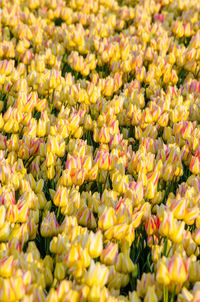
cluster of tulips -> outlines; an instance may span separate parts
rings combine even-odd
[[[159,302],[200,302],[200,69],[200,0],[4,0],[0,0],[0,301],[69,302]]]

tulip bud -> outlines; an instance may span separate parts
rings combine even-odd
[[[145,294],[144,302],[158,302],[158,298],[155,291],[155,285],[151,286],[148,286],[146,296]]]
[[[171,259],[169,263],[168,269],[170,278],[170,280],[176,283],[183,283],[187,280],[188,274],[188,263],[186,259],[183,259],[181,255],[179,254],[175,254]]]
[[[4,224],[0,229],[0,241],[8,241],[10,233],[10,224],[9,222],[5,222]]]
[[[54,212],[51,213],[49,212],[46,217],[43,218],[40,229],[41,235],[44,237],[48,237],[53,236],[57,234],[59,225],[58,225],[55,214]]]
[[[168,285],[170,282],[170,278],[168,270],[166,264],[166,259],[163,257],[164,258],[160,259],[157,265],[156,279],[159,284]]]
[[[108,269],[105,265],[101,265],[99,262],[95,263],[93,262],[95,261],[91,261],[90,267],[85,276],[85,283],[90,286],[94,285],[98,285],[101,287],[103,287],[107,282],[108,278],[108,274],[109,270]]]
[[[118,251],[118,244],[112,243],[114,242],[109,242],[105,248],[103,250],[100,257],[102,263],[103,263],[108,266],[113,264],[116,263],[117,259]]]
[[[141,302],[141,300],[138,295],[137,292],[138,291],[135,291],[131,292],[133,293],[129,292],[129,301],[132,302]]]
[[[49,267],[47,265],[44,269],[44,273],[46,286],[51,286],[51,285],[53,282],[53,275]],[[60,280],[62,279],[57,278]],[[54,273],[57,274],[57,273],[58,272]]]
[[[108,208],[106,207],[103,212],[98,221],[98,225],[100,229],[106,230],[113,226],[116,222],[116,215],[114,209],[111,207]]]
[[[55,267],[54,276],[55,278],[59,280],[63,280],[65,277],[65,267],[63,263],[59,262],[57,262]]]
[[[101,295],[101,287],[98,285],[92,285],[92,287],[91,287],[87,298],[88,302],[99,301],[100,301]]]
[[[6,278],[8,278],[12,276],[12,274],[14,266],[13,256],[7,256],[9,257],[3,258],[0,262],[0,276]]]
[[[95,233],[91,232],[90,233],[89,238],[87,243],[88,247],[88,250],[89,254],[92,258],[96,258],[100,256],[103,250],[103,236],[101,231],[100,230]]]
[[[0,229],[4,226],[6,215],[6,209],[4,205],[0,205]]]
[[[58,297],[57,292],[54,288],[51,288],[47,297],[46,296],[46,301],[49,302],[51,302],[58,301]],[[52,283],[48,284],[46,285],[48,286]]]

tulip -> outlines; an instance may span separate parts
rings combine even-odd
[[[59,225],[58,224],[56,219],[55,214],[54,212],[51,213],[49,212],[46,217],[43,218],[40,229],[41,235],[44,237],[48,237],[53,236],[57,234]]]
[[[183,287],[181,292],[178,296],[178,301],[181,302],[194,301],[193,298],[194,298],[192,293],[185,287]]]
[[[176,254],[178,255],[174,255],[170,260],[168,268],[170,279],[172,281],[176,283],[183,283],[187,280],[188,274],[189,263],[186,258],[184,260],[180,254]]]
[[[162,235],[167,236],[170,234],[168,233],[173,234],[175,231],[175,223],[172,212],[164,212],[164,217],[160,224],[159,231]]]
[[[132,291],[134,292],[129,292],[129,301],[132,302],[141,302],[141,300],[138,295],[136,291]]]
[[[84,280],[85,278],[85,283],[90,286],[90,287],[94,285],[102,287],[107,283],[108,277],[108,272],[109,272],[108,268],[104,265],[102,265],[98,262],[95,264],[92,260],[89,269],[86,274]]]
[[[199,214],[199,208],[195,206],[191,208],[187,208],[186,213],[184,219],[185,223],[189,225],[192,225],[195,221]]]
[[[114,209],[110,207],[108,208],[106,207],[103,212],[101,216],[99,217],[98,224],[99,228],[104,229],[102,230],[106,230],[108,229],[114,225],[116,221],[116,217]]]
[[[122,286],[122,274],[118,273],[116,273],[110,281],[109,279],[108,288],[110,289],[114,289],[116,290],[121,288]]]
[[[158,300],[158,298],[155,291],[155,285],[151,286],[148,286],[146,296],[145,294],[144,302],[157,302]]]
[[[102,299],[101,292],[101,287],[98,285],[92,285],[92,286],[87,297],[88,301],[88,302],[99,301],[100,301],[101,297]]]
[[[51,288],[49,292],[47,298],[46,296],[46,301],[48,302],[52,302],[58,300],[58,296],[56,290],[52,288]]]
[[[59,262],[59,263],[57,262],[55,267],[54,276],[55,278],[59,280],[63,280],[65,277],[65,268],[63,263]]]
[[[173,200],[171,204],[170,203],[170,208],[173,213],[173,216],[177,219],[184,219],[186,212],[186,201],[183,197],[183,199],[177,200]]]
[[[135,266],[130,258],[127,254],[119,253],[117,259],[116,266],[116,270],[119,272],[121,272],[125,274],[128,274],[134,271],[135,270]]]
[[[77,213],[77,215],[78,221],[80,225],[87,226],[89,228],[94,229],[96,226],[96,221],[94,216],[92,212],[88,207],[84,206],[82,207],[80,207]]]
[[[126,234],[128,227],[128,225],[126,224],[119,224],[121,225],[116,225],[112,227],[105,231],[104,235],[108,240],[112,240],[110,239],[114,238],[118,240],[124,239],[123,238]]]
[[[57,292],[59,300],[61,300],[63,297],[65,293],[69,292],[72,287],[72,281],[66,280],[62,280],[59,285],[57,289]]]
[[[79,298],[79,293],[75,290],[70,289],[68,292],[66,292],[62,298],[63,300],[61,301],[66,302],[78,302],[80,297]]]
[[[65,207],[67,206],[68,202],[68,191],[66,187],[60,186],[59,186],[54,196],[53,201],[56,206]]]
[[[6,209],[4,205],[0,205],[0,219],[1,217],[0,222],[0,229],[4,226],[6,215]]]
[[[156,230],[156,223],[155,225],[154,217],[152,216],[150,216],[146,219],[145,224],[145,229],[148,235],[152,235]]]
[[[192,156],[191,159],[189,167],[190,171],[195,174],[199,174],[200,170],[200,164],[199,155],[198,157],[196,156]]]
[[[108,266],[109,265],[113,265],[115,262],[116,264],[118,252],[118,245],[114,243],[110,242],[109,242],[103,250],[100,257],[102,263],[103,263]]]
[[[154,285],[154,275],[152,275],[149,273],[143,273],[142,276],[141,281],[137,280],[137,292],[140,297],[144,297],[146,295],[148,287]]]
[[[9,256],[5,258],[0,261],[0,275],[1,277],[8,278],[12,276],[14,265],[14,261],[13,256]]]
[[[53,282],[53,275],[49,267],[48,266],[44,268],[44,273],[46,286],[51,286],[51,285]],[[61,277],[60,270],[59,272],[57,268],[57,272],[56,269],[54,274],[57,276]],[[63,278],[60,279],[60,278],[57,279],[62,280]]]
[[[156,280],[159,284],[168,285],[170,282],[170,277],[166,263],[166,260],[163,256],[162,259],[160,259],[157,265]]]
[[[8,241],[10,233],[10,224],[9,222],[5,222],[4,224],[0,229],[0,241]]]
[[[100,256],[103,250],[103,236],[101,231],[99,231],[95,233],[91,232],[90,233],[87,244],[88,246],[88,250],[89,254],[92,258],[96,258]]]
[[[151,255],[152,253],[152,258],[153,262],[157,263],[161,256],[162,248],[162,246],[158,245],[153,242],[152,244],[151,242],[152,246],[150,245],[152,250]],[[153,241],[156,241],[154,238]]]
[[[173,241],[177,243],[178,243],[182,242],[184,234],[185,223],[183,222],[177,223],[176,221],[175,228],[175,232],[170,234],[169,233],[169,238]]]
[[[200,245],[200,228],[196,229],[195,231],[192,235],[193,240],[194,240],[197,245]]]

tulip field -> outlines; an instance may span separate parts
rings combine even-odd
[[[200,302],[200,0],[0,0],[0,302],[79,302],[159,302]]]

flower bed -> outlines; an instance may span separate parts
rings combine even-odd
[[[0,221],[0,301],[49,301],[89,301],[94,302],[131,301],[198,302],[200,298],[200,75],[200,0],[25,0],[0,0]]]

